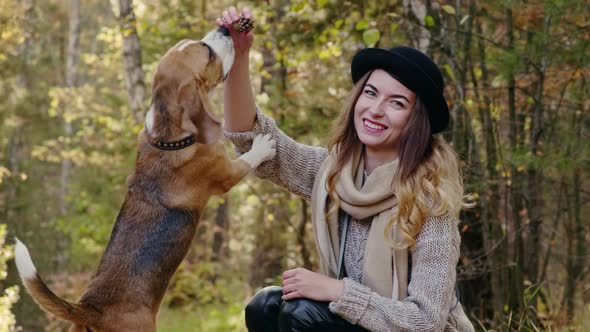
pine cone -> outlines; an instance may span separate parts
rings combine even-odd
[[[253,29],[253,21],[242,16],[241,16],[238,21],[237,21],[232,24],[232,28],[236,31],[241,32],[247,32]]]

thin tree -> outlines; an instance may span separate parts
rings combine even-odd
[[[523,209],[522,180],[522,176],[519,176],[516,165],[512,163],[510,169],[509,179],[506,183],[510,199],[511,217],[511,232],[513,237],[510,240],[508,257],[511,264],[510,272],[510,289],[508,305],[513,312],[520,312],[522,299],[524,280],[523,272],[524,262],[524,247],[522,233],[522,221],[519,213]],[[509,148],[514,155],[520,146],[518,142],[519,124],[516,111],[516,90],[515,67],[515,63],[510,63],[507,74],[508,82],[508,88],[509,136]],[[511,8],[506,8],[505,12],[506,18],[506,30],[508,43],[506,51],[512,56],[516,52],[513,13]]]
[[[128,95],[130,110],[135,120],[136,124],[141,124],[144,120],[144,104],[145,92],[144,73],[142,67],[142,61],[140,39],[136,28],[137,23],[133,8],[133,0],[119,0],[119,23],[122,35],[123,43],[123,58],[125,69],[125,82]]]
[[[65,74],[65,84],[67,88],[74,88],[77,83],[77,67],[79,56],[80,22],[80,0],[70,0],[69,5],[69,26],[68,41]],[[59,198],[59,211],[62,216],[66,214],[68,208],[67,199],[67,195],[72,166],[72,161],[68,158],[63,158],[61,165],[61,172]],[[71,137],[74,131],[72,122],[64,118],[64,133],[66,137]]]
[[[501,286],[506,284],[508,278],[504,268],[506,256],[506,238],[502,231],[501,218],[499,214],[500,200],[499,176],[497,168],[498,162],[496,133],[497,129],[496,123],[493,119],[491,114],[492,102],[489,96],[490,83],[486,53],[486,48],[482,38],[477,38],[478,64],[481,71],[481,87],[472,66],[471,73],[475,96],[479,106],[480,121],[482,125],[482,137],[485,150],[485,176],[483,180],[484,188],[481,201],[484,254],[490,277],[490,286],[492,294],[491,307],[496,319],[499,319],[507,298],[507,290]],[[476,26],[476,33],[481,36],[482,32],[481,21]],[[480,87],[484,92],[479,92]]]

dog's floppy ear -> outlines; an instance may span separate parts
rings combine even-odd
[[[180,135],[186,136],[197,132],[196,126],[194,126],[190,120],[184,121],[184,113],[182,109],[171,102],[171,98],[175,98],[175,94],[164,86],[153,90],[152,101],[145,118],[145,127],[147,135],[154,141],[165,140],[169,140],[173,137]],[[182,128],[184,133],[177,133],[177,128]]]
[[[179,102],[184,111],[182,125],[183,129],[194,132],[196,141],[203,144],[209,144],[214,143],[222,137],[223,133],[221,123],[214,118],[210,111],[211,107],[208,96],[203,85],[191,80],[192,81],[180,86],[178,94]]]
[[[145,127],[147,134],[151,139],[156,140],[164,139],[167,132],[166,124],[170,121],[170,119],[166,105],[159,96],[155,96],[152,98],[152,102],[146,114],[145,121]]]

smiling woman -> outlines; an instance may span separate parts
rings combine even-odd
[[[246,324],[249,331],[443,331],[472,331],[473,327],[467,318],[454,292],[460,240],[458,228],[458,215],[463,203],[463,190],[457,155],[442,138],[434,135],[448,127],[449,111],[444,95],[442,73],[428,56],[410,47],[400,46],[389,49],[370,48],[359,51],[352,60],[351,75],[355,84],[348,103],[337,120],[327,149],[298,144],[283,133],[272,120],[255,106],[248,71],[248,51],[252,44],[254,34],[235,31],[230,27],[242,16],[252,18],[249,9],[240,14],[232,6],[216,22],[229,28],[236,48],[236,60],[224,88],[226,133],[241,154],[249,149],[253,137],[260,133],[269,134],[276,140],[276,156],[255,169],[256,175],[311,200],[314,233],[320,260],[320,273],[297,267],[282,274],[282,287],[272,286],[260,290],[246,307]]]
[[[384,70],[378,69],[367,74],[368,80],[364,86],[354,108],[354,123],[356,132],[360,141],[365,147],[365,162],[367,173],[370,174],[376,166],[392,161],[397,158],[399,147],[399,139],[414,109],[416,94],[403,85]]]

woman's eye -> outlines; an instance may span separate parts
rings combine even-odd
[[[376,93],[374,91],[370,90],[365,90],[365,94],[369,95],[367,96],[372,96],[372,97],[376,96]]]
[[[400,109],[405,107],[405,105],[401,102],[396,100],[392,100],[389,104],[396,108],[400,108]]]

